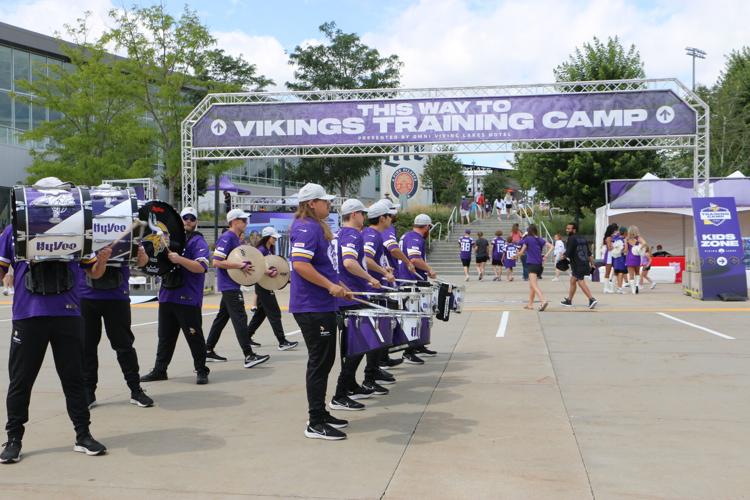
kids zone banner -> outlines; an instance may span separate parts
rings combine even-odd
[[[692,198],[696,240],[700,260],[703,295],[703,300],[717,300],[720,293],[728,293],[747,298],[747,282],[745,273],[743,243],[734,198],[728,197],[716,197],[712,198]]]
[[[200,148],[359,145],[398,143],[425,144],[436,143],[657,136],[682,136],[696,134],[696,114],[670,90],[641,91],[497,97],[294,102],[235,104],[215,104],[198,120],[193,129],[193,147]]]

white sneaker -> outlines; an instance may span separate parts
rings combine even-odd
[[[652,290],[656,287],[656,283],[654,282],[652,282],[650,286],[651,291]]]
[[[559,281],[559,278],[555,277],[554,279],[553,277],[551,281]]]

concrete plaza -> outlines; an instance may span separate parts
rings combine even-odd
[[[110,449],[105,457],[88,457],[72,452],[73,434],[51,355],[47,356],[34,390],[21,463],[0,467],[3,498],[389,498],[627,499],[750,498],[750,432],[750,404],[745,400],[750,388],[750,309],[749,305],[700,302],[681,295],[678,285],[662,285],[638,295],[603,295],[595,284],[600,307],[590,312],[579,295],[572,310],[558,305],[568,283],[545,280],[541,283],[552,304],[546,313],[522,310],[527,291],[525,282],[469,282],[465,310],[447,323],[435,322],[432,347],[441,353],[423,366],[401,366],[393,370],[398,379],[389,396],[365,400],[366,412],[335,412],[350,421],[347,440],[333,443],[303,437],[306,414],[304,383],[306,352],[303,344],[294,351],[278,352],[267,323],[256,336],[272,360],[252,369],[244,369],[233,331],[227,327],[217,348],[230,362],[211,365],[210,385],[197,387],[186,343],[180,339],[167,381],[143,385],[157,405],[146,410],[128,404],[129,395],[112,350],[104,338],[100,346],[99,406],[92,410],[92,433]],[[156,303],[133,306],[133,326],[142,374],[152,368],[156,345]],[[204,326],[206,333],[217,310],[218,295],[206,298]],[[0,324],[10,334],[10,301],[0,303]],[[282,317],[287,331],[298,330],[291,314]],[[0,359],[7,360],[9,341],[0,344]],[[330,378],[329,395],[338,372],[338,361]],[[0,386],[7,388],[7,370],[2,369]],[[282,306],[289,300],[287,290],[278,293]]]

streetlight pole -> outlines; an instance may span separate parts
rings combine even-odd
[[[475,161],[472,161],[472,196],[475,200],[476,198],[476,191],[475,172]]]
[[[695,91],[695,67],[696,61],[695,63],[696,58],[705,59],[706,55],[708,55],[704,51],[697,48],[691,47],[685,47],[686,54],[692,57],[692,91]]]

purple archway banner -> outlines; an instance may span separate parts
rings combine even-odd
[[[378,144],[416,144],[519,141],[524,140],[556,140],[621,137],[686,136],[696,134],[696,112],[669,90],[639,91],[496,97],[291,102],[235,104],[214,104],[193,127],[193,146],[197,148],[245,148],[299,146],[344,146]]]

